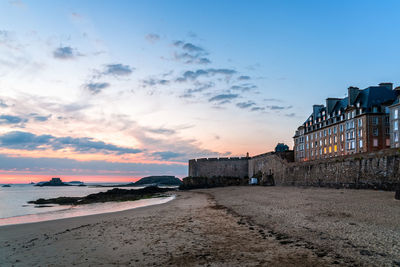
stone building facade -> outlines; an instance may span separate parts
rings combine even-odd
[[[393,90],[391,83],[382,83],[378,86],[372,86],[362,90],[355,87],[348,87],[348,96],[342,99],[338,98],[330,98],[326,99],[326,105],[314,105],[312,114],[309,117],[297,130],[294,137],[294,145],[295,161],[307,161],[368,152],[376,151],[390,147],[390,130],[389,107],[395,101],[398,94],[398,90]]]

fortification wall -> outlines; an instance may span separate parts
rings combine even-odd
[[[388,149],[375,152],[357,154],[320,160],[304,162],[292,162],[293,152],[275,153],[268,153],[249,158],[229,158],[189,160],[189,175],[191,178],[188,183],[196,184],[196,177],[208,178],[201,183],[203,184],[215,184],[215,186],[239,184],[244,184],[245,177],[258,177],[261,185],[269,185],[274,184],[279,185],[335,187],[395,190],[395,186],[400,186],[400,151],[397,149]],[[242,181],[221,179],[217,180],[211,178],[221,177],[240,178],[244,180]]]
[[[262,172],[261,184],[265,183],[268,175],[272,174],[275,183],[279,185],[316,186],[358,188],[364,188],[390,190],[394,190],[396,185],[400,185],[400,152],[396,149],[389,149],[371,153],[364,153],[315,161],[303,162],[290,162],[272,153],[264,154],[249,160],[249,175],[252,176],[258,172]]]
[[[236,158],[233,157],[229,158],[209,158],[197,159],[189,160],[189,177],[206,177],[210,178],[215,177],[234,177],[243,178],[247,177],[248,173],[248,158],[245,157],[241,158]]]

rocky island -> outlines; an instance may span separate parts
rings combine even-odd
[[[97,194],[91,194],[84,197],[60,197],[56,198],[46,199],[41,198],[34,201],[29,201],[28,204],[37,204],[41,205],[46,204],[72,205],[89,204],[102,202],[119,201],[130,201],[142,199],[146,198],[159,197],[164,196],[160,194],[171,190],[167,188],[160,188],[156,186],[151,186],[146,188],[138,189],[124,189],[114,188],[105,192],[95,193]]]

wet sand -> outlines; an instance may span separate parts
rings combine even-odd
[[[96,215],[21,225],[6,226],[0,227],[0,266],[97,266],[101,265],[134,266],[200,266],[316,266],[336,264],[341,265],[394,265],[395,259],[398,255],[400,203],[393,200],[393,193],[366,191],[356,191],[356,197],[346,191],[326,189],[304,189],[285,187],[229,187],[204,190],[178,192],[176,199],[165,204],[114,213]],[[343,209],[339,200],[353,199],[352,210]],[[350,242],[356,248],[344,246],[345,242]],[[359,247],[361,243],[365,251],[362,256]],[[365,215],[366,212],[379,212],[375,215]],[[385,251],[386,256],[379,256],[380,251]],[[361,238],[352,237],[352,233]],[[337,228],[343,223],[345,227]],[[360,226],[359,232],[354,231]],[[349,213],[354,209],[354,215]]]

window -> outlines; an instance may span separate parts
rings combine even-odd
[[[373,125],[378,125],[379,121],[378,117],[373,117],[372,120]]]
[[[353,119],[356,115],[356,110],[353,110],[352,113],[352,114]]]
[[[337,129],[336,125],[333,129],[333,133],[336,134],[337,133]]]
[[[379,135],[379,131],[378,128],[374,127],[376,128],[373,128],[373,136],[378,136]]]
[[[390,139],[388,137],[386,140],[386,146],[390,146]]]
[[[362,148],[363,146],[363,140],[359,140],[359,148]]]
[[[362,127],[362,119],[360,119],[362,118],[358,119],[358,127]]]
[[[329,149],[329,153],[332,153],[332,147],[330,145]]]
[[[395,132],[394,133],[394,142],[398,142],[399,140],[399,136],[397,131]]]
[[[398,130],[398,121],[397,120],[393,122],[395,123],[393,124],[394,126],[394,130]]]
[[[362,136],[362,129],[359,129],[358,132],[358,137],[361,138]]]
[[[324,131],[324,136],[328,135],[327,134],[327,131],[325,129]]]
[[[337,142],[337,136],[335,136],[333,137],[334,143],[335,145]]]
[[[351,141],[351,149],[355,149],[355,141]]]
[[[395,118],[393,119],[398,119],[398,110],[397,107],[394,111],[393,117]]]
[[[378,108],[377,107],[373,107],[373,111],[371,112],[376,113],[378,112]]]
[[[385,131],[386,135],[389,135],[390,133],[390,128],[386,127]]]
[[[378,147],[378,140],[379,139],[375,138],[373,140],[373,145],[374,147]]]
[[[337,145],[335,145],[334,148],[334,152],[337,152]]]
[[[328,131],[328,135],[331,135],[331,128],[329,128]]]
[[[344,124],[340,125],[340,132],[343,132],[343,125]]]

